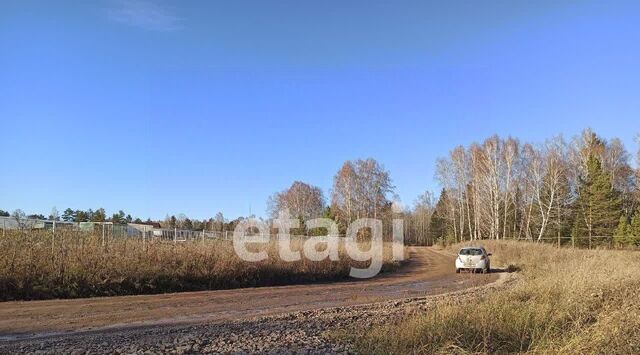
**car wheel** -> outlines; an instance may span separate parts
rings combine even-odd
[[[460,274],[459,273],[462,271],[458,268],[456,268],[456,273]]]

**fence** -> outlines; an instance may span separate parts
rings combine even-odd
[[[565,246],[595,248],[601,248],[603,247],[611,249],[617,247],[616,242],[617,239],[625,239],[618,236],[578,236],[574,237],[570,236],[561,236],[559,237],[543,237],[538,239],[537,237],[531,238],[517,238],[513,239],[509,238],[505,238],[504,240],[512,240],[530,242],[540,242],[550,244],[555,244],[558,246]],[[634,247],[634,245],[629,245],[626,247]],[[636,247],[640,247],[640,244],[637,244]]]
[[[156,240],[169,241],[176,243],[190,241],[223,240],[232,240],[234,231],[213,231],[201,230],[197,231],[177,228],[158,228],[151,225],[131,223],[126,225],[114,224],[110,222],[73,222],[29,219],[17,220],[13,217],[0,217],[0,228],[2,228],[2,237],[9,230],[37,230],[48,231],[52,233],[54,240],[56,233],[66,232],[70,232],[101,237],[104,245],[109,240],[117,238],[129,238],[140,239],[144,241],[156,239]],[[260,234],[246,232],[249,236],[260,236]],[[293,235],[294,238],[305,238],[308,236],[298,235]],[[262,235],[273,239],[276,235]]]
[[[137,238],[145,241],[155,239],[165,241],[171,241],[175,243],[190,241],[222,240],[232,240],[234,231],[212,231],[202,230],[198,231],[175,228],[157,228],[151,225],[130,223],[126,225],[120,225],[109,222],[72,222],[30,219],[17,220],[13,217],[0,217],[0,226],[3,238],[7,230],[48,230],[52,232],[55,240],[56,231],[73,231],[100,236],[104,244],[109,240],[116,238]],[[534,242],[538,241],[560,245],[567,245],[585,247],[602,247],[615,248],[616,236],[583,236],[577,237],[561,236],[559,237],[527,238],[507,239]],[[304,238],[309,236],[295,235],[291,237]],[[275,234],[267,237],[274,238]]]
[[[144,240],[158,239],[167,241],[180,242],[192,240],[230,240],[234,233],[230,231],[197,231],[174,228],[170,229],[166,228],[157,228],[151,225],[137,224],[128,224],[124,225],[114,224],[110,222],[73,222],[31,219],[17,219],[13,217],[0,217],[0,226],[3,238],[8,231],[15,230],[25,231],[26,230],[38,230],[51,232],[54,238],[56,234],[64,232],[72,232],[82,234],[98,236],[102,238],[104,244],[108,240],[116,238],[138,238]]]

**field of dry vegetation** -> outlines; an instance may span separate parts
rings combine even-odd
[[[103,247],[101,237],[74,232],[57,233],[56,238],[52,241],[52,233],[44,231],[13,231],[0,238],[0,301],[144,294],[233,288],[347,279],[351,266],[366,267],[367,263],[352,261],[342,247],[340,251],[340,262],[327,260],[316,262],[304,258],[295,262],[285,262],[278,259],[277,246],[274,242],[264,247],[269,249],[269,259],[257,263],[245,262],[236,256],[231,241],[195,241],[174,243],[170,241],[130,239],[111,239]],[[392,261],[390,247],[385,246],[383,271],[388,271],[398,266],[397,262]],[[291,245],[294,250],[302,250],[302,241]],[[361,250],[366,250],[367,246],[363,245]]]
[[[375,354],[392,353],[509,353],[516,352],[576,354],[595,353],[640,354],[640,251],[561,249],[552,246],[522,242],[486,242],[482,243],[493,255],[492,265],[521,269],[521,278],[513,287],[497,292],[471,303],[439,302],[430,310],[401,322],[363,331],[355,335],[344,336],[346,340],[354,344],[361,353]],[[460,245],[454,245],[449,249],[456,252]]]

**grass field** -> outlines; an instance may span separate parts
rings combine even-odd
[[[50,232],[40,231],[21,232],[13,231],[0,238],[0,300],[25,300],[143,294],[205,290],[337,280],[347,278],[351,266],[364,267],[369,263],[352,261],[341,247],[339,261],[327,260],[316,262],[305,259],[293,262],[284,262],[279,259],[275,242],[262,247],[269,250],[269,259],[259,262],[245,262],[236,256],[231,241],[194,241],[177,243],[159,240],[121,239],[110,240],[103,247],[101,237],[74,232],[58,232],[54,241]],[[383,271],[388,271],[398,266],[397,262],[392,261],[390,247],[385,245]],[[293,250],[302,250],[302,242],[294,243]]]
[[[492,266],[510,266],[521,270],[521,281],[514,286],[473,302],[461,304],[444,301],[436,304],[430,310],[399,322],[343,336],[344,340],[353,343],[360,352],[368,354],[407,353],[435,354],[440,353],[511,353],[515,352],[575,354],[596,353],[627,354],[640,353],[640,252],[634,251],[559,249],[553,246],[521,242],[485,242],[480,243],[493,253]],[[456,251],[461,245],[454,245],[449,250]]]

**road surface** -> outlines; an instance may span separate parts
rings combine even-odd
[[[0,343],[40,339],[85,333],[93,334],[131,328],[140,329],[157,326],[214,323],[247,319],[261,316],[373,303],[391,300],[439,294],[490,283],[498,278],[498,274],[455,274],[454,257],[427,247],[412,247],[410,251],[410,260],[397,271],[371,279],[331,283],[284,286],[152,295],[110,297],[83,299],[9,302],[0,303]]]

